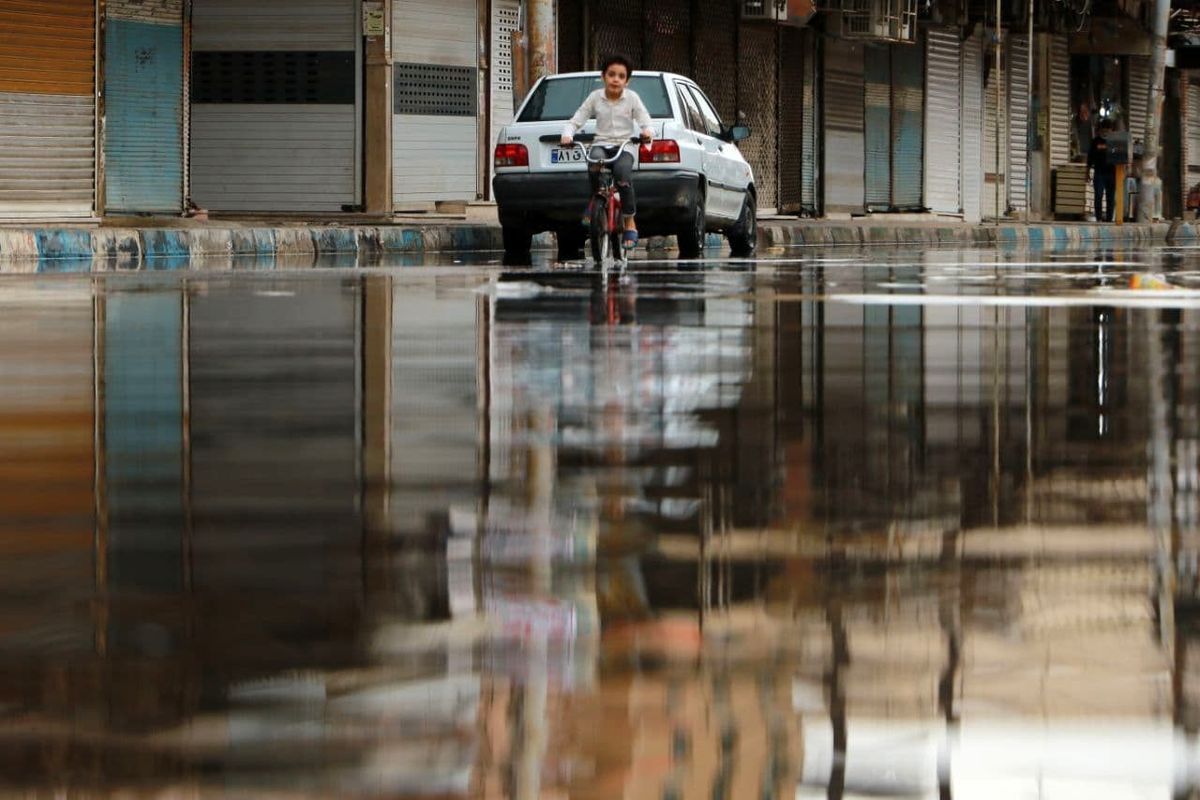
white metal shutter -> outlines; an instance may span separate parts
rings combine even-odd
[[[96,101],[94,88],[96,19],[94,0],[57,0],[53,2],[30,2],[26,0],[0,0],[0,218],[26,219],[36,217],[89,217],[94,214]]]
[[[360,202],[359,125],[361,102],[361,66],[358,0],[194,0],[192,8],[192,81],[190,182],[193,201],[201,207],[234,211],[336,211]]]
[[[864,202],[864,70],[863,47],[860,43],[828,38],[825,42],[825,74],[824,87],[825,109],[825,162],[824,177],[825,211],[862,211]]]
[[[1049,112],[1049,148],[1050,164],[1052,168],[1069,162],[1071,155],[1070,132],[1074,114],[1070,102],[1070,62],[1066,35],[1060,34],[1052,37],[1050,47],[1049,77],[1050,81],[1049,95],[1050,99]]]
[[[1021,211],[1027,208],[1028,194],[1027,182],[1028,172],[1028,131],[1029,89],[1027,80],[1029,73],[1029,42],[1026,36],[1014,36],[1009,41],[1008,57],[1009,95],[1009,135],[1008,139],[1009,159],[1008,203],[1014,211]]]
[[[976,37],[965,41],[962,46],[961,137],[961,165],[962,169],[961,196],[964,220],[977,223],[982,217],[983,164],[982,143],[983,94],[981,82],[981,43]]]
[[[1144,140],[1146,120],[1148,107],[1150,68],[1148,56],[1129,56],[1127,61],[1129,78],[1128,87],[1129,103],[1127,125],[1131,143]]]
[[[985,178],[981,195],[981,212],[986,219],[1004,215],[1007,209],[1007,194],[1006,185],[1008,158],[1008,132],[1007,95],[1004,63],[998,74],[995,68],[995,50],[993,46],[984,47],[982,59],[988,63],[988,83],[983,88],[982,104],[983,110],[983,162]]]
[[[957,31],[932,29],[927,32],[927,55],[925,109],[925,196],[928,207],[935,212],[956,214],[963,210],[960,194],[960,119],[961,115],[960,94],[963,55]]]
[[[1189,80],[1187,84],[1186,133],[1187,166],[1184,178],[1184,189],[1185,195],[1189,188],[1200,182],[1200,85]]]
[[[393,131],[393,180],[394,204],[398,209],[436,201],[471,201],[477,198],[480,112],[478,84],[478,0],[443,0],[437,4],[422,0],[395,0],[393,7],[393,51],[396,104]]]
[[[513,120],[515,110],[513,93],[514,81],[512,51],[512,33],[518,29],[520,17],[520,0],[492,0],[490,76],[491,94],[491,127],[489,139],[490,148],[485,157],[489,166],[489,179],[494,169],[490,153],[496,142],[499,131]]]
[[[818,78],[816,37],[811,30],[805,30],[805,42],[802,90],[802,162],[801,185],[801,205],[804,210],[814,213],[818,212],[817,187],[819,157],[817,129],[818,119],[818,104],[816,94],[816,82]]]

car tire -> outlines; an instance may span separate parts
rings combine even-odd
[[[509,265],[523,265],[531,262],[532,232],[526,227],[516,224],[502,224],[502,234],[504,254],[504,264]]]
[[[561,262],[582,259],[584,255],[584,247],[587,235],[583,229],[561,229],[556,231],[557,247],[557,260]]]
[[[727,237],[730,247],[732,256],[738,258],[749,258],[755,255],[757,244],[757,216],[756,199],[753,193],[748,192],[745,197],[740,215],[736,223],[727,230]]]
[[[679,257],[689,259],[700,257],[703,249],[705,237],[705,224],[702,198],[698,198],[696,203],[688,210],[687,218],[682,227],[676,233]]]

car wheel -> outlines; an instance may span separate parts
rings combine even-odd
[[[746,193],[741,212],[737,221],[727,232],[727,236],[733,257],[746,258],[754,256],[757,244],[757,213],[755,196],[751,193]]]
[[[531,263],[532,232],[523,226],[504,224],[502,228],[502,233],[504,253],[504,264],[509,265],[521,265]]]
[[[689,259],[701,257],[705,236],[705,228],[703,204],[701,199],[688,210],[688,218],[683,227],[677,231],[677,242],[680,257]]]
[[[556,231],[557,247],[557,261],[563,261],[578,260],[584,257],[584,246],[587,233],[580,229],[561,229]]]

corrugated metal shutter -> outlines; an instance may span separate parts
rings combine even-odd
[[[94,0],[57,0],[53,3],[28,0],[0,0],[0,217],[23,218],[42,216],[80,217],[93,215],[95,192],[95,98],[94,94],[95,36]]]
[[[691,23],[691,0],[657,0],[643,3],[644,28],[654,34],[646,37],[642,68],[649,70],[659,70],[686,74],[690,71]]]
[[[963,41],[962,50],[961,134],[962,170],[961,189],[964,221],[979,222],[982,214],[981,198],[983,186],[982,121],[983,92],[981,82],[981,44],[979,39],[973,38]]]
[[[715,106],[724,121],[731,123],[736,119],[737,103],[737,86],[728,73],[729,65],[736,63],[738,25],[735,5],[723,0],[697,0],[698,17],[693,19],[692,28],[694,37],[692,75]],[[593,44],[592,53],[596,52],[598,42]]]
[[[1186,155],[1187,163],[1186,174],[1184,180],[1184,191],[1185,195],[1190,187],[1200,183],[1200,85],[1189,79],[1187,83],[1186,110]]]
[[[778,100],[776,95],[777,73],[777,43],[776,26],[757,23],[744,23],[740,26],[738,57],[738,104],[747,116],[746,122],[756,134],[738,145],[753,170],[759,209],[768,213],[778,208],[777,190],[778,152],[776,132]]]
[[[1049,152],[1051,168],[1068,162],[1071,156],[1070,131],[1074,114],[1070,101],[1070,62],[1066,35],[1059,34],[1052,37],[1050,47],[1049,79],[1050,83],[1049,94],[1050,98],[1049,119]]]
[[[105,63],[106,109],[104,131],[105,173],[105,207],[107,211],[181,211],[183,193],[182,105],[183,99],[183,39],[182,18],[174,24],[153,24],[114,17],[111,5],[106,29]]]
[[[496,142],[500,130],[511,122],[514,116],[515,106],[513,94],[514,83],[512,53],[512,34],[518,27],[520,15],[520,0],[492,0],[490,76],[491,84],[491,122],[489,155]],[[488,186],[492,185],[490,176],[494,173],[493,160],[488,156],[487,161],[489,172]]]
[[[962,50],[957,31],[930,28],[927,34],[927,70],[925,104],[925,196],[927,205],[934,212],[953,214],[961,213],[960,183],[961,175],[960,150]]]
[[[361,98],[361,59],[358,52],[358,1],[346,0],[194,0],[192,7],[191,193],[195,203],[206,208],[234,211],[334,211],[358,205],[360,196],[359,125]]]
[[[393,5],[393,51],[396,100],[393,130],[393,171],[394,203],[397,209],[437,201],[472,201],[478,196],[478,146],[477,49],[478,8],[476,0],[446,0],[435,5],[422,0],[396,0]]]
[[[825,110],[824,188],[826,212],[862,211],[864,202],[864,112],[865,94],[863,45],[845,40],[831,39],[825,41],[824,56],[825,65],[824,86]]]
[[[817,37],[811,29],[804,28],[804,68],[802,92],[803,111],[802,128],[802,177],[801,198],[802,208],[806,213],[819,214],[817,188],[820,159],[818,131],[819,104],[817,100],[817,83],[818,79],[817,60],[819,56],[817,48]]]
[[[1148,105],[1150,70],[1149,56],[1129,56],[1127,63],[1129,79],[1128,83],[1129,109],[1127,124],[1131,143],[1144,140]]]
[[[984,184],[982,188],[982,213],[985,218],[1001,216],[1006,212],[1007,196],[1005,185],[1008,156],[1008,121],[1007,106],[1007,95],[1004,63],[998,75],[994,65],[995,49],[991,45],[983,50],[983,58],[988,64],[987,83],[983,88],[982,104],[983,110],[983,148]]]
[[[891,152],[892,148],[891,79],[891,61],[888,44],[867,44],[864,54],[864,73],[865,93],[864,192],[865,204],[869,210],[887,210],[891,203]]]
[[[918,44],[896,44],[891,46],[892,68],[892,119],[891,166],[892,208],[899,210],[916,210],[922,208],[922,166],[924,134],[923,121],[924,95],[924,49]]]
[[[1012,210],[1021,211],[1027,207],[1028,189],[1026,184],[1028,173],[1028,124],[1029,90],[1027,85],[1029,46],[1028,37],[1015,36],[1010,39],[1008,51],[1009,69],[1009,136],[1008,140],[1009,162],[1008,201]]]
[[[781,52],[787,55],[779,60],[778,118],[779,122],[779,212],[793,214],[802,209],[803,143],[803,87],[806,58],[803,30],[791,27],[781,27]]]

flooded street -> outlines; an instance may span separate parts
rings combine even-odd
[[[65,262],[55,273],[0,274],[0,796],[650,800],[810,798],[1189,798],[1200,796],[1200,311],[1200,248],[1051,254],[1045,252],[914,248],[796,248],[755,261],[635,260],[625,276],[601,276],[573,265],[507,269],[486,258],[412,264],[165,263],[134,273]]]

